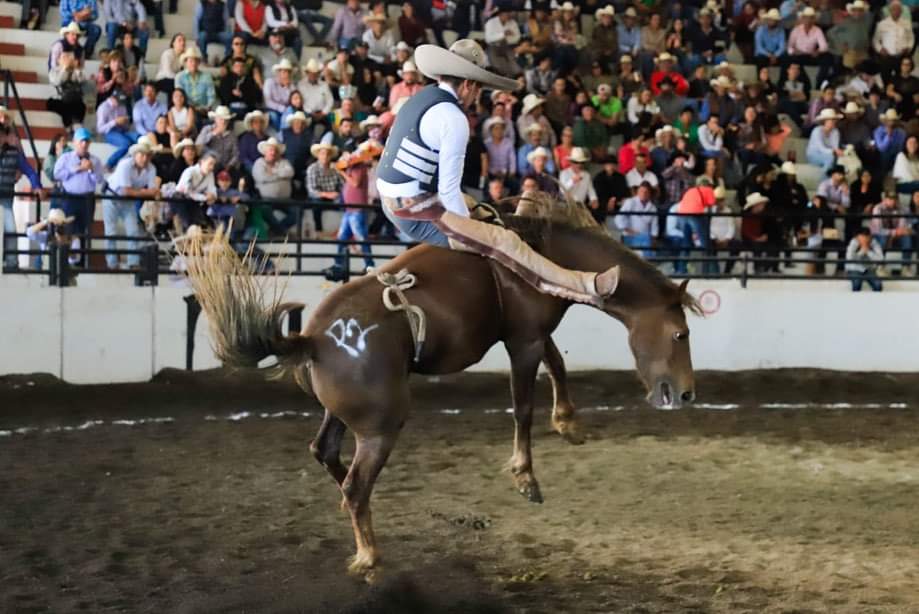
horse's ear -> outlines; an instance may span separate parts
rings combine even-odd
[[[689,279],[685,279],[680,283],[679,287],[679,291],[681,295],[686,293],[689,281]]]

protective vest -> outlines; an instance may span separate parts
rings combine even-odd
[[[400,109],[385,145],[377,173],[377,177],[390,184],[401,184],[417,181],[424,192],[437,192],[439,169],[439,151],[425,144],[420,134],[420,125],[422,117],[431,107],[444,102],[452,103],[461,108],[455,96],[435,85],[429,85],[412,97]]]

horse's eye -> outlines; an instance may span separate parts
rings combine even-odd
[[[687,332],[675,332],[673,336],[674,340],[679,341],[684,341],[688,339],[689,333]]]

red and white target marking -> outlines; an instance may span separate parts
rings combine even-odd
[[[721,300],[720,295],[715,291],[710,289],[702,292],[698,297],[698,301],[702,308],[704,314],[708,316],[716,313],[720,310],[721,304]]]

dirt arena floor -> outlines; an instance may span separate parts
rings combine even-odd
[[[829,612],[834,613],[919,612],[919,376],[854,375],[799,371],[699,375],[700,408],[663,413],[644,406],[633,374],[575,374],[572,388],[591,438],[584,446],[571,446],[548,430],[549,388],[543,380],[534,439],[535,470],[547,502],[534,506],[516,493],[503,466],[512,451],[507,381],[497,376],[469,376],[415,381],[417,405],[374,494],[374,519],[383,550],[385,569],[373,587],[344,573],[353,546],[349,522],[331,479],[306,449],[319,423],[319,407],[289,385],[212,372],[193,379],[181,373],[166,373],[145,385],[72,387],[43,376],[0,378],[0,612],[310,613]]]

